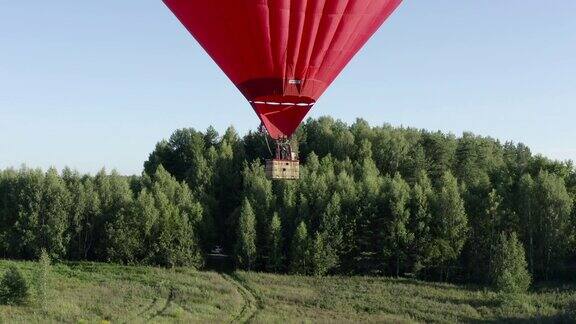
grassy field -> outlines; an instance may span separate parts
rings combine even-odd
[[[484,322],[507,321],[576,322],[576,287],[540,287],[527,296],[520,298],[502,296],[486,290],[409,280],[363,277],[346,278],[340,277],[319,278],[239,272],[228,274],[180,269],[169,270],[145,267],[128,267],[90,263],[70,263],[53,265],[50,277],[48,303],[43,307],[36,304],[33,297],[27,306],[0,306],[0,322],[73,322],[77,323],[128,322],[287,322]],[[13,264],[20,268],[27,277],[31,277],[36,263],[0,261],[0,273]]]

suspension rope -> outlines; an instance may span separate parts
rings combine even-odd
[[[261,123],[259,129],[260,133],[264,135],[266,145],[268,149],[271,156],[274,157],[274,155],[272,152],[268,139],[268,134],[267,130],[263,124],[264,123]]]

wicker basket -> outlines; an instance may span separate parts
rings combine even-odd
[[[266,175],[269,179],[276,180],[295,180],[299,179],[299,160],[281,160],[275,159],[273,160],[266,160]]]

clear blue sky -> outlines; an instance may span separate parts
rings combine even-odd
[[[113,168],[124,174],[139,174],[143,163],[158,140],[168,137],[176,128],[191,127],[204,130],[212,124],[221,132],[231,123],[242,133],[258,126],[258,120],[243,98],[159,0],[33,1],[0,0],[0,168],[25,164],[32,167],[70,166],[82,172],[95,172],[102,167]],[[527,144],[536,152],[558,159],[576,159],[576,0],[509,0],[503,1],[407,0],[349,66],[315,107],[311,116],[331,115],[350,123],[360,116],[374,125],[387,123],[456,133],[466,131]]]

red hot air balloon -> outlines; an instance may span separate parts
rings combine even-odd
[[[281,141],[290,137],[319,98],[348,63],[400,4],[401,0],[199,0],[163,0],[166,4],[248,100],[272,138]]]

